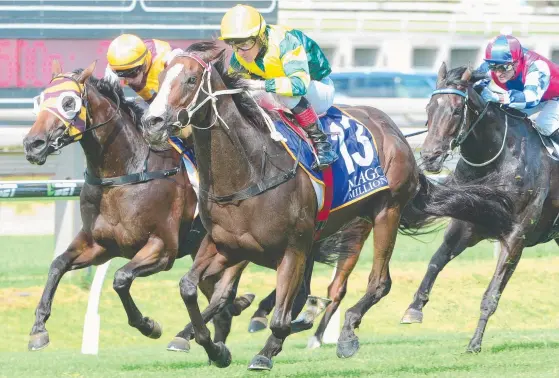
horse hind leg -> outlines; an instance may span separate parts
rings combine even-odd
[[[309,339],[307,347],[311,349],[319,348],[322,344],[324,333],[332,317],[338,309],[341,302],[347,291],[347,280],[360,255],[356,254],[347,259],[338,263],[334,279],[328,287],[328,296],[332,301],[326,308],[320,323],[314,335]]]
[[[309,340],[307,347],[313,349],[320,347],[323,339],[324,333],[332,317],[338,309],[341,302],[346,295],[348,278],[357,264],[362,248],[370,233],[372,228],[372,223],[363,219],[360,223],[362,227],[360,232],[356,235],[355,239],[348,242],[347,249],[355,251],[343,260],[338,261],[334,278],[328,288],[328,297],[333,301],[326,307],[324,315],[314,335]],[[357,229],[354,225],[351,230]]]
[[[145,277],[164,270],[168,266],[169,258],[169,253],[166,253],[164,242],[159,237],[150,237],[145,246],[126,264],[121,268],[115,272],[113,284],[113,288],[119,296],[127,315],[129,325],[139,330],[143,335],[153,339],[159,338],[162,333],[162,329],[159,323],[147,317],[144,317],[136,305],[130,293],[131,286],[135,278],[140,276]]]
[[[372,270],[370,274],[366,294],[352,307],[346,311],[344,324],[338,341],[337,350],[338,357],[343,358],[348,358],[354,355],[359,348],[359,341],[354,331],[358,328],[363,317],[368,310],[382,298],[389,293],[391,286],[391,280],[389,272],[389,263],[395,244],[401,214],[399,206],[391,207],[387,207],[386,202],[383,203],[385,207],[380,210],[374,218],[374,254]]]
[[[524,240],[522,237],[523,230],[517,229],[507,237],[506,243],[501,243],[501,250],[494,275],[483,297],[480,308],[480,316],[476,330],[467,348],[467,352],[474,353],[479,353],[481,349],[482,340],[489,318],[493,315],[497,308],[501,296],[521,257],[524,246]]]
[[[249,333],[253,333],[261,331],[266,329],[268,325],[268,321],[267,317],[271,312],[275,305],[276,291],[275,289],[266,297],[260,301],[258,308],[252,316],[249,324],[248,331]]]
[[[35,312],[35,321],[32,328],[28,345],[28,351],[37,351],[47,347],[50,341],[48,332],[45,326],[46,321],[49,319],[51,312],[53,299],[59,283],[63,275],[68,271],[80,269],[93,265],[99,265],[109,260],[113,256],[109,256],[105,249],[93,242],[89,236],[82,230],[76,236],[66,251],[54,259],[50,266],[47,281],[40,300]]]
[[[414,295],[413,301],[409,306],[401,320],[401,324],[405,324],[422,323],[423,317],[423,309],[428,302],[431,291],[438,275],[450,261],[462,253],[465,249],[478,243],[482,238],[477,235],[472,225],[456,220],[452,220],[448,226],[444,236],[443,242],[431,259],[424,277],[418,289]]]

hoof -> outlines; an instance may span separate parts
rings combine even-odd
[[[469,345],[467,349],[466,348],[466,353],[473,354],[477,354],[481,352],[481,345]]]
[[[405,324],[422,323],[423,318],[423,314],[422,311],[411,308],[408,308],[405,313],[401,320],[400,324]]]
[[[300,320],[297,319],[291,323],[291,334],[292,334],[300,332],[311,329],[313,326],[313,322],[311,321],[309,322],[308,323],[306,319]]]
[[[251,293],[247,293],[238,298],[235,299],[235,302],[238,302],[241,307],[241,311],[242,311],[249,307],[253,302],[256,297],[256,295]]]
[[[161,325],[157,322],[153,320],[150,321],[153,323],[152,332],[147,336],[152,339],[157,339],[161,337],[162,333],[162,329]]]
[[[260,355],[256,355],[252,360],[249,366],[248,365],[248,370],[255,371],[268,371],[272,369],[273,365],[273,364],[272,360],[264,356]]]
[[[349,358],[351,357],[358,351],[359,347],[359,341],[357,337],[358,336],[353,336],[353,337],[347,340],[342,341],[338,341],[337,346],[337,356],[340,358]]]
[[[251,333],[258,332],[266,329],[267,327],[268,322],[267,318],[263,317],[255,317],[251,319],[248,330],[250,334]]]
[[[167,349],[168,351],[181,352],[189,352],[190,348],[190,341],[180,337],[174,337],[174,339],[168,344]]]
[[[31,335],[29,341],[28,346],[28,350],[31,351],[37,351],[43,349],[48,346],[50,342],[48,332],[44,331],[39,333]]]
[[[312,336],[309,340],[307,345],[307,349],[311,349],[311,350],[315,349],[320,348],[322,344],[321,343],[319,339],[315,336]]]
[[[212,364],[219,368],[224,368],[228,367],[231,363],[232,361],[232,357],[230,352],[223,342],[219,341],[221,342],[216,343],[216,345],[219,349],[218,355],[216,359],[217,360],[210,361],[210,364]]]

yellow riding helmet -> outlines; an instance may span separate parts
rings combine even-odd
[[[107,59],[111,68],[115,71],[125,70],[143,65],[147,60],[151,61],[151,53],[148,49],[143,41],[137,36],[130,34],[122,34],[110,43],[107,53]]]
[[[223,40],[232,39],[246,39],[252,37],[257,37],[264,33],[266,26],[266,22],[261,14],[253,7],[239,4],[227,11],[221,21],[221,35],[219,39]]]

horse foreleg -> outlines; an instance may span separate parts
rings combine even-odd
[[[481,345],[484,332],[489,318],[496,310],[501,296],[521,257],[524,245],[523,233],[517,229],[507,237],[506,243],[501,243],[501,250],[494,275],[483,297],[480,308],[481,314],[476,330],[467,348],[467,352],[477,353],[481,351]]]
[[[276,356],[282,350],[282,346],[285,339],[291,332],[292,309],[295,298],[304,278],[305,260],[307,258],[302,250],[296,250],[288,247],[277,269],[276,298],[276,306],[270,323],[270,327],[272,334],[268,339],[263,349],[252,360],[249,366],[249,370],[270,370],[272,367],[272,357]]]
[[[353,356],[357,351],[359,347],[358,337],[355,335],[354,330],[359,327],[362,318],[367,311],[383,297],[389,293],[391,286],[391,280],[389,272],[389,262],[394,248],[400,220],[400,208],[397,206],[391,208],[385,207],[380,210],[374,219],[374,254],[372,270],[370,274],[366,293],[358,302],[358,303],[346,311],[344,324],[338,341],[337,350],[338,357],[343,358],[347,358]]]
[[[218,312],[211,319],[209,311],[215,312],[209,307],[201,313],[206,323],[210,320],[213,321],[215,329],[214,343],[225,342],[230,332],[233,317],[241,314],[244,310],[250,306],[255,296],[249,293],[231,300],[236,294],[240,276],[235,282],[232,290],[224,308]],[[175,337],[167,346],[167,350],[172,351],[188,352],[190,349],[190,340],[194,338],[194,331],[192,323],[188,323]],[[198,286],[210,303],[214,293],[214,289],[217,283],[216,281],[219,277],[213,276],[200,282]]]
[[[231,362],[231,354],[222,342],[214,343],[211,339],[211,334],[205,322],[222,309],[230,295],[236,280],[248,263],[244,262],[235,264],[226,257],[226,254],[218,254],[215,244],[208,235],[203,241],[193,265],[190,270],[181,280],[179,285],[181,295],[189,313],[194,330],[196,342],[204,348],[210,360],[218,367],[227,367]],[[216,286],[210,303],[203,316],[200,310],[197,299],[197,287],[202,277],[208,278],[218,274],[225,271]]]
[[[422,310],[429,300],[429,295],[438,275],[450,261],[462,253],[465,249],[478,243],[482,238],[476,234],[472,225],[462,221],[452,220],[448,226],[444,236],[443,242],[431,259],[429,263],[427,271],[418,289],[414,295],[413,301],[409,306],[401,320],[402,324],[422,323],[423,318]]]
[[[93,242],[89,236],[82,230],[76,236],[66,251],[54,259],[50,266],[47,281],[40,300],[35,312],[35,321],[32,328],[28,345],[29,351],[35,351],[45,348],[49,343],[49,336],[45,324],[51,314],[52,302],[59,283],[62,277],[66,272],[87,267],[93,265],[99,265],[110,259],[113,256],[108,256],[105,249]]]
[[[139,330],[143,335],[153,339],[160,338],[162,331],[161,326],[155,321],[147,317],[143,317],[130,294],[130,288],[135,278],[148,276],[163,270],[169,265],[170,253],[165,253],[165,244],[160,238],[152,236],[141,250],[125,265],[115,272],[113,286],[120,298],[127,315],[129,325]],[[177,252],[175,251],[171,258],[175,258]]]

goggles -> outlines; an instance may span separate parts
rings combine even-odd
[[[120,78],[133,78],[139,75],[143,68],[143,65],[135,67],[128,69],[115,71],[115,74]]]
[[[247,51],[251,49],[255,46],[256,42],[257,39],[255,37],[251,37],[247,39],[237,40],[239,39],[229,39],[224,41],[229,45],[235,50]]]
[[[496,64],[498,63],[489,63],[488,66],[489,70],[499,72],[507,72],[511,71],[514,67],[514,63]]]

